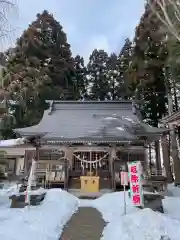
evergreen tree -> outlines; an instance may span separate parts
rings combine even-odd
[[[67,42],[66,34],[62,31],[62,26],[55,20],[53,16],[46,11],[41,14],[38,14],[36,19],[16,42],[16,46],[8,57],[7,70],[7,74],[4,80],[6,87],[10,91],[12,96],[19,104],[16,110],[16,117],[20,126],[31,125],[36,123],[40,120],[45,107],[46,107],[44,100],[46,99],[50,100],[65,99],[75,99],[77,93],[75,92],[74,83],[75,75],[73,58],[71,56],[70,46]]]
[[[179,108],[179,101],[180,93],[179,95],[180,89],[180,43],[175,37],[171,36],[167,36],[166,41],[168,52],[168,57],[166,65],[167,81],[167,83],[168,87],[173,99],[173,103],[174,111],[177,111]]]
[[[108,69],[107,77],[109,86],[110,98],[111,100],[115,100],[118,99],[118,82],[117,80],[119,76],[118,65],[118,59],[116,54],[114,53],[112,53],[109,57],[107,63],[107,71]]]
[[[117,79],[117,93],[119,98],[122,99],[128,99],[132,97],[134,89],[133,90],[132,84],[129,73],[129,70],[132,59],[132,44],[130,40],[126,38],[124,46],[122,48],[120,53],[118,57],[118,67],[119,75]]]
[[[145,118],[150,124],[154,126],[158,126],[159,121],[166,112],[166,88],[164,68],[165,68],[166,60],[168,56],[166,46],[164,43],[164,35],[161,31],[161,25],[158,19],[152,13],[148,6],[136,30],[135,39],[134,38],[135,45],[132,58],[134,62],[132,64],[136,71],[136,80],[137,86],[139,93],[139,99],[143,100],[142,108],[142,112]]]
[[[86,66],[85,66],[83,57],[82,57],[78,55],[74,58],[74,65],[75,63],[74,69],[75,67],[75,84],[77,91],[77,99],[81,99],[81,100],[89,98],[88,97],[88,88],[87,71]]]
[[[131,99],[134,93],[136,83],[135,85],[131,80],[130,69],[130,68],[132,60],[132,44],[130,40],[126,38],[125,43],[120,52],[118,56],[114,53],[109,56],[107,64],[108,74],[108,79],[110,90],[111,95],[111,99]]]
[[[88,76],[90,87],[90,93],[89,97],[94,100],[103,100],[110,99],[110,89],[108,81],[108,75],[107,77],[108,72],[107,67],[108,58],[108,54],[103,50],[99,50],[95,49],[90,56],[88,65],[87,66]]]
[[[15,113],[17,121],[20,126],[35,124],[40,119],[44,109],[43,106],[44,102],[41,95],[48,84],[52,82],[48,75],[48,69],[42,67],[39,60],[35,56],[32,62],[32,58],[28,58],[21,52],[18,50],[23,50],[18,46],[10,58],[7,64],[7,71],[6,75],[3,80],[4,88],[11,94],[11,98],[18,103],[16,110],[18,109],[18,113],[19,114]]]

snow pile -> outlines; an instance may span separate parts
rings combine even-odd
[[[103,217],[103,218],[106,222],[110,222],[116,218],[120,218],[123,214],[124,216],[124,193],[122,192],[115,192],[113,193],[109,193],[104,195],[98,199],[97,198],[94,202],[94,206],[98,211],[102,213]],[[139,209],[132,206],[130,199],[128,195],[128,192],[126,192],[126,213],[132,213],[138,211],[139,211]]]
[[[54,189],[48,190],[40,189],[36,192],[42,193],[47,190],[46,196],[42,204],[39,206],[20,209],[0,208],[0,239],[7,240],[30,240],[34,239],[47,240],[58,240],[66,223],[77,210],[79,206],[94,207],[102,213],[102,217],[107,223],[103,231],[103,235],[102,240],[111,240],[109,239],[118,240],[165,240],[180,240],[180,211],[178,211],[180,208],[179,197],[165,197],[163,202],[165,214],[158,213],[148,209],[141,210],[133,207],[127,193],[126,194],[126,210],[127,215],[124,215],[124,193],[120,192],[108,193],[95,200],[80,200],[67,192],[60,189]],[[4,189],[4,196],[8,196],[9,192],[17,191],[13,187],[5,193]],[[175,189],[176,194],[178,189]]]
[[[43,194],[47,192],[47,189],[45,189],[41,187],[35,190],[32,190],[28,191],[28,194],[31,195],[39,195]],[[26,191],[18,193],[20,195],[25,195],[26,193]]]
[[[176,197],[165,197],[165,199],[163,199],[163,205],[164,213],[172,218],[180,220],[180,198]]]
[[[106,227],[104,228],[102,240],[111,240],[109,239],[117,240],[121,239],[122,240],[159,240],[163,239],[180,240],[180,221],[176,219],[172,219],[170,216],[153,211],[149,209],[145,209],[141,210],[136,208],[132,206],[130,199],[127,195],[126,200],[126,204],[127,206],[126,211],[127,215],[124,215],[124,197],[123,192],[116,192],[114,193],[106,194],[98,199],[94,200],[80,200],[80,206],[85,206],[94,207],[102,213],[103,218],[107,223]],[[175,208],[174,206],[174,212],[172,212],[172,216],[174,216]],[[174,204],[177,207],[177,205],[174,201]],[[180,198],[173,198],[177,200]],[[169,202],[170,205],[173,204]]]
[[[121,219],[110,222],[104,230],[104,236],[102,240],[118,239],[125,240],[159,240],[163,238],[164,239],[179,240],[180,232],[180,227],[179,229],[180,221],[174,220],[162,214],[153,211],[149,209],[144,209],[135,213],[124,216]]]
[[[2,189],[0,189],[0,207],[10,207],[11,202],[9,198],[11,196],[14,194],[17,194],[19,191],[20,185],[21,187],[20,183],[18,186],[16,183],[6,183],[4,184]]]
[[[173,184],[169,184],[168,187],[167,196],[163,199],[163,203],[164,213],[168,216],[172,218],[180,220],[180,189],[179,187],[175,187]]]
[[[107,223],[115,219],[113,218],[120,218],[123,214],[124,216],[124,193],[122,192],[113,192],[115,193],[111,193],[105,194],[101,197],[95,200],[80,200],[79,204],[80,204],[81,207],[86,206],[95,208],[100,212],[102,213],[103,218]],[[126,213],[131,213],[139,211],[139,209],[132,206],[130,199],[128,196],[128,192],[126,192]]]
[[[22,185],[19,184],[14,183],[10,184],[5,184],[1,190],[0,188],[0,196],[10,196],[14,194],[17,194],[19,191],[20,186]]]
[[[174,184],[168,184],[167,190],[168,194],[168,195],[176,197],[180,197],[180,187],[175,187]]]
[[[114,240],[118,239],[122,239],[122,236],[120,235],[115,236],[113,232],[115,227],[119,228],[118,227],[120,223],[119,223],[123,217],[124,213],[124,192],[113,192],[115,193],[111,193],[105,194],[101,197],[95,200],[80,200],[78,204],[82,207],[91,207],[95,208],[101,213],[104,220],[108,223],[103,232],[103,240],[107,240],[114,239]],[[128,192],[126,192],[126,213],[132,213],[140,211],[140,210],[132,206],[130,199],[128,196]]]
[[[34,239],[53,240],[58,240],[63,229],[64,224],[70,219],[73,213],[77,210],[78,206],[77,199],[65,191],[58,189],[50,189],[47,193],[42,205],[36,207],[32,207],[21,209],[5,209],[2,211],[0,211],[0,239],[7,240],[24,240],[22,239],[30,240]]]

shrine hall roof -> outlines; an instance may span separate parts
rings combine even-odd
[[[152,136],[154,137],[160,135],[168,129],[156,128],[152,127],[144,123],[140,120],[138,110],[135,104],[131,101],[48,101],[50,106],[48,110],[45,110],[43,117],[39,124],[34,126],[16,129],[14,131],[18,133],[22,136],[41,136],[45,140],[55,142],[84,142],[88,141],[97,142],[107,142],[128,141],[137,140],[141,136]]]

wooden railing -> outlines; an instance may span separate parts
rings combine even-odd
[[[162,170],[152,169],[154,170],[149,170],[148,172],[148,176],[165,176],[165,172]]]

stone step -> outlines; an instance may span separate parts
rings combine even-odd
[[[110,189],[100,189],[100,191],[98,192],[81,192],[81,190],[79,189],[75,189],[72,188],[68,189],[68,192],[75,196],[75,197],[82,198],[97,198],[107,193],[109,193],[114,192]]]
[[[60,240],[100,240],[105,224],[104,220],[102,219],[101,215],[96,209],[89,207],[80,207],[77,213],[75,213],[67,224],[64,228],[63,232],[60,238]]]

